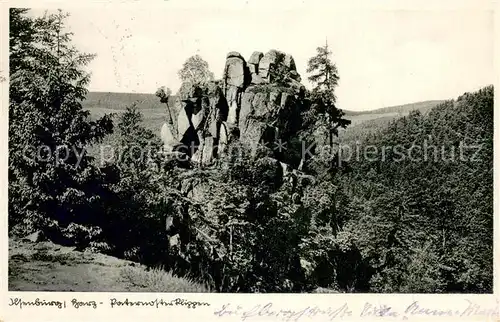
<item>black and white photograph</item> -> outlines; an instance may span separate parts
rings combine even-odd
[[[0,70],[2,82],[8,84],[8,181],[8,266],[8,291],[28,292],[261,293],[358,293],[493,294],[494,260],[493,120],[494,106],[494,10],[479,7],[475,9],[382,10],[308,6],[293,9],[264,3],[237,10],[232,7],[168,5],[164,7],[115,5],[71,6],[68,1],[45,7],[16,7],[13,3],[8,9],[8,70]]]

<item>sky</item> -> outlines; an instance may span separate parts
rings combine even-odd
[[[307,61],[327,39],[333,53],[332,58],[339,71],[340,81],[336,91],[338,107],[349,110],[367,110],[425,100],[455,98],[460,95],[494,83],[494,14],[484,6],[455,8],[450,5],[423,9],[337,7],[330,5],[317,6],[301,4],[288,6],[283,2],[279,5],[253,4],[217,6],[214,0],[215,5],[185,6],[170,1],[161,6],[135,5],[105,5],[89,7],[61,7],[70,14],[66,25],[74,34],[73,42],[79,50],[98,54],[88,67],[92,74],[89,90],[96,91],[154,93],[159,86],[168,86],[175,92],[181,84],[176,73],[188,57],[198,53],[206,60],[217,78],[222,76],[226,54],[231,51],[238,51],[247,59],[253,51],[281,50],[293,56],[304,84],[310,88],[306,74]],[[34,14],[43,12],[42,8],[36,8]]]

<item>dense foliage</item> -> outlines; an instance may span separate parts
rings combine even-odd
[[[26,9],[10,9],[10,59],[9,144],[9,221],[11,226],[50,229],[55,234],[64,234],[77,235],[80,229],[89,233],[100,230],[92,224],[99,213],[99,191],[105,189],[106,175],[93,166],[92,158],[86,152],[85,147],[92,143],[99,142],[104,136],[112,131],[112,122],[108,116],[92,121],[88,120],[89,112],[82,110],[81,103],[85,96],[89,75],[82,69],[94,56],[80,53],[71,45],[71,34],[64,31],[64,14],[60,12],[35,19],[25,16]],[[76,225],[85,223],[85,227]]]
[[[417,111],[390,123],[386,129],[366,139],[360,149],[370,146],[378,148],[377,156],[369,160],[362,158],[348,162],[344,172],[339,179],[352,204],[349,221],[344,228],[345,233],[351,236],[363,256],[375,270],[370,282],[372,290],[383,292],[491,292],[493,270],[493,88],[489,86],[475,93],[466,93],[454,101],[448,101],[435,107],[426,116]],[[382,147],[390,147],[382,157]]]

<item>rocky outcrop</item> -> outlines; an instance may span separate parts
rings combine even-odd
[[[271,50],[266,53],[254,51],[247,61],[237,52],[231,52],[227,54],[222,80],[209,83],[202,87],[193,88],[188,98],[177,103],[178,114],[176,126],[173,130],[167,122],[161,129],[162,139],[167,151],[180,151],[196,162],[209,165],[225,148],[233,140],[238,140],[255,150],[261,145],[267,145],[269,155],[281,161],[286,161],[276,152],[273,145],[282,144],[281,148],[286,147],[286,142],[298,129],[300,118],[300,106],[306,89],[300,82],[300,76],[297,72],[295,62],[291,55],[275,50]]]
[[[259,194],[287,196],[292,199],[284,212],[295,213],[300,207],[303,186],[307,183],[298,169],[301,159],[300,131],[302,127],[302,112],[309,106],[305,96],[306,89],[300,82],[300,76],[297,72],[295,62],[291,55],[275,50],[264,53],[255,50],[247,61],[238,52],[230,52],[226,57],[222,79],[193,88],[185,99],[175,102],[176,117],[174,130],[166,123],[162,128],[162,137],[167,153],[185,156],[193,163],[203,166],[212,164],[217,160],[217,166],[200,169],[186,169],[176,182],[182,200],[164,220],[170,253],[183,257],[195,226],[197,238],[205,240],[212,229],[212,221],[216,222],[221,209],[252,217],[266,211],[264,203],[241,202],[241,198],[227,199],[221,204],[219,195],[225,191],[235,192],[224,185],[227,176],[242,176],[244,184],[236,188],[248,189],[247,193],[256,187]],[[253,158],[246,157],[235,160],[231,156],[227,158],[218,158],[222,155],[236,152],[232,148],[245,147],[244,153],[252,152]],[[232,180],[229,186],[238,181]]]
[[[261,84],[264,82],[260,76],[258,75],[259,71],[259,64],[261,60],[264,55],[262,52],[256,51],[254,52],[253,52],[248,61],[248,67],[250,78],[250,83],[253,84]]]
[[[235,52],[231,52],[227,55],[224,73],[224,81],[226,85],[234,86],[238,88],[243,88],[245,85],[245,76],[246,63],[243,57],[239,53]]]
[[[227,125],[231,128],[237,127],[239,109],[241,98],[241,94],[245,88],[247,77],[246,63],[243,57],[238,52],[231,52],[227,55],[223,78],[223,82],[224,94],[228,103],[229,111],[228,110]]]
[[[271,81],[270,80],[270,75],[276,64],[279,56],[279,52],[275,50],[270,50],[272,51],[267,52],[260,61],[259,66],[259,73],[258,71],[259,76],[267,82]]]

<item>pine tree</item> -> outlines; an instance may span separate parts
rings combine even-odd
[[[312,74],[307,79],[314,84],[311,95],[312,99],[316,106],[316,110],[324,117],[324,121],[329,129],[328,140],[331,144],[333,141],[333,135],[338,135],[337,131],[339,127],[345,128],[351,121],[342,118],[344,114],[341,110],[336,108],[336,98],[334,90],[338,85],[339,77],[337,67],[332,61],[330,57],[332,53],[329,48],[327,41],[323,47],[317,47],[317,55],[309,59],[308,64],[307,72]]]
[[[329,49],[327,41],[324,46],[317,48],[317,55],[309,59],[308,64],[307,73],[314,73],[308,77],[309,81],[316,85],[313,90],[315,93],[322,92],[328,93],[333,103],[337,100],[334,94],[334,90],[338,85],[339,77],[336,65],[331,61],[330,57],[332,53]]]
[[[9,38],[9,42],[10,52],[9,59],[10,73],[12,74],[22,66],[24,61],[23,59],[28,51],[32,50],[34,44],[35,30],[35,22],[30,18],[25,15],[28,11],[28,9],[22,8],[11,8],[10,11]]]
[[[87,224],[93,221],[90,214],[97,215],[96,208],[102,186],[103,175],[93,164],[93,158],[87,154],[86,147],[90,144],[99,142],[104,136],[112,131],[112,121],[108,115],[94,121],[89,120],[89,112],[83,110],[81,103],[87,93],[86,87],[91,76],[82,69],[93,59],[93,55],[79,52],[71,43],[72,35],[65,30],[64,22],[67,15],[60,11],[37,18],[28,18],[26,9],[10,9],[10,65],[9,138],[9,211],[10,227],[20,223],[39,229],[50,226],[66,226],[73,222]]]

